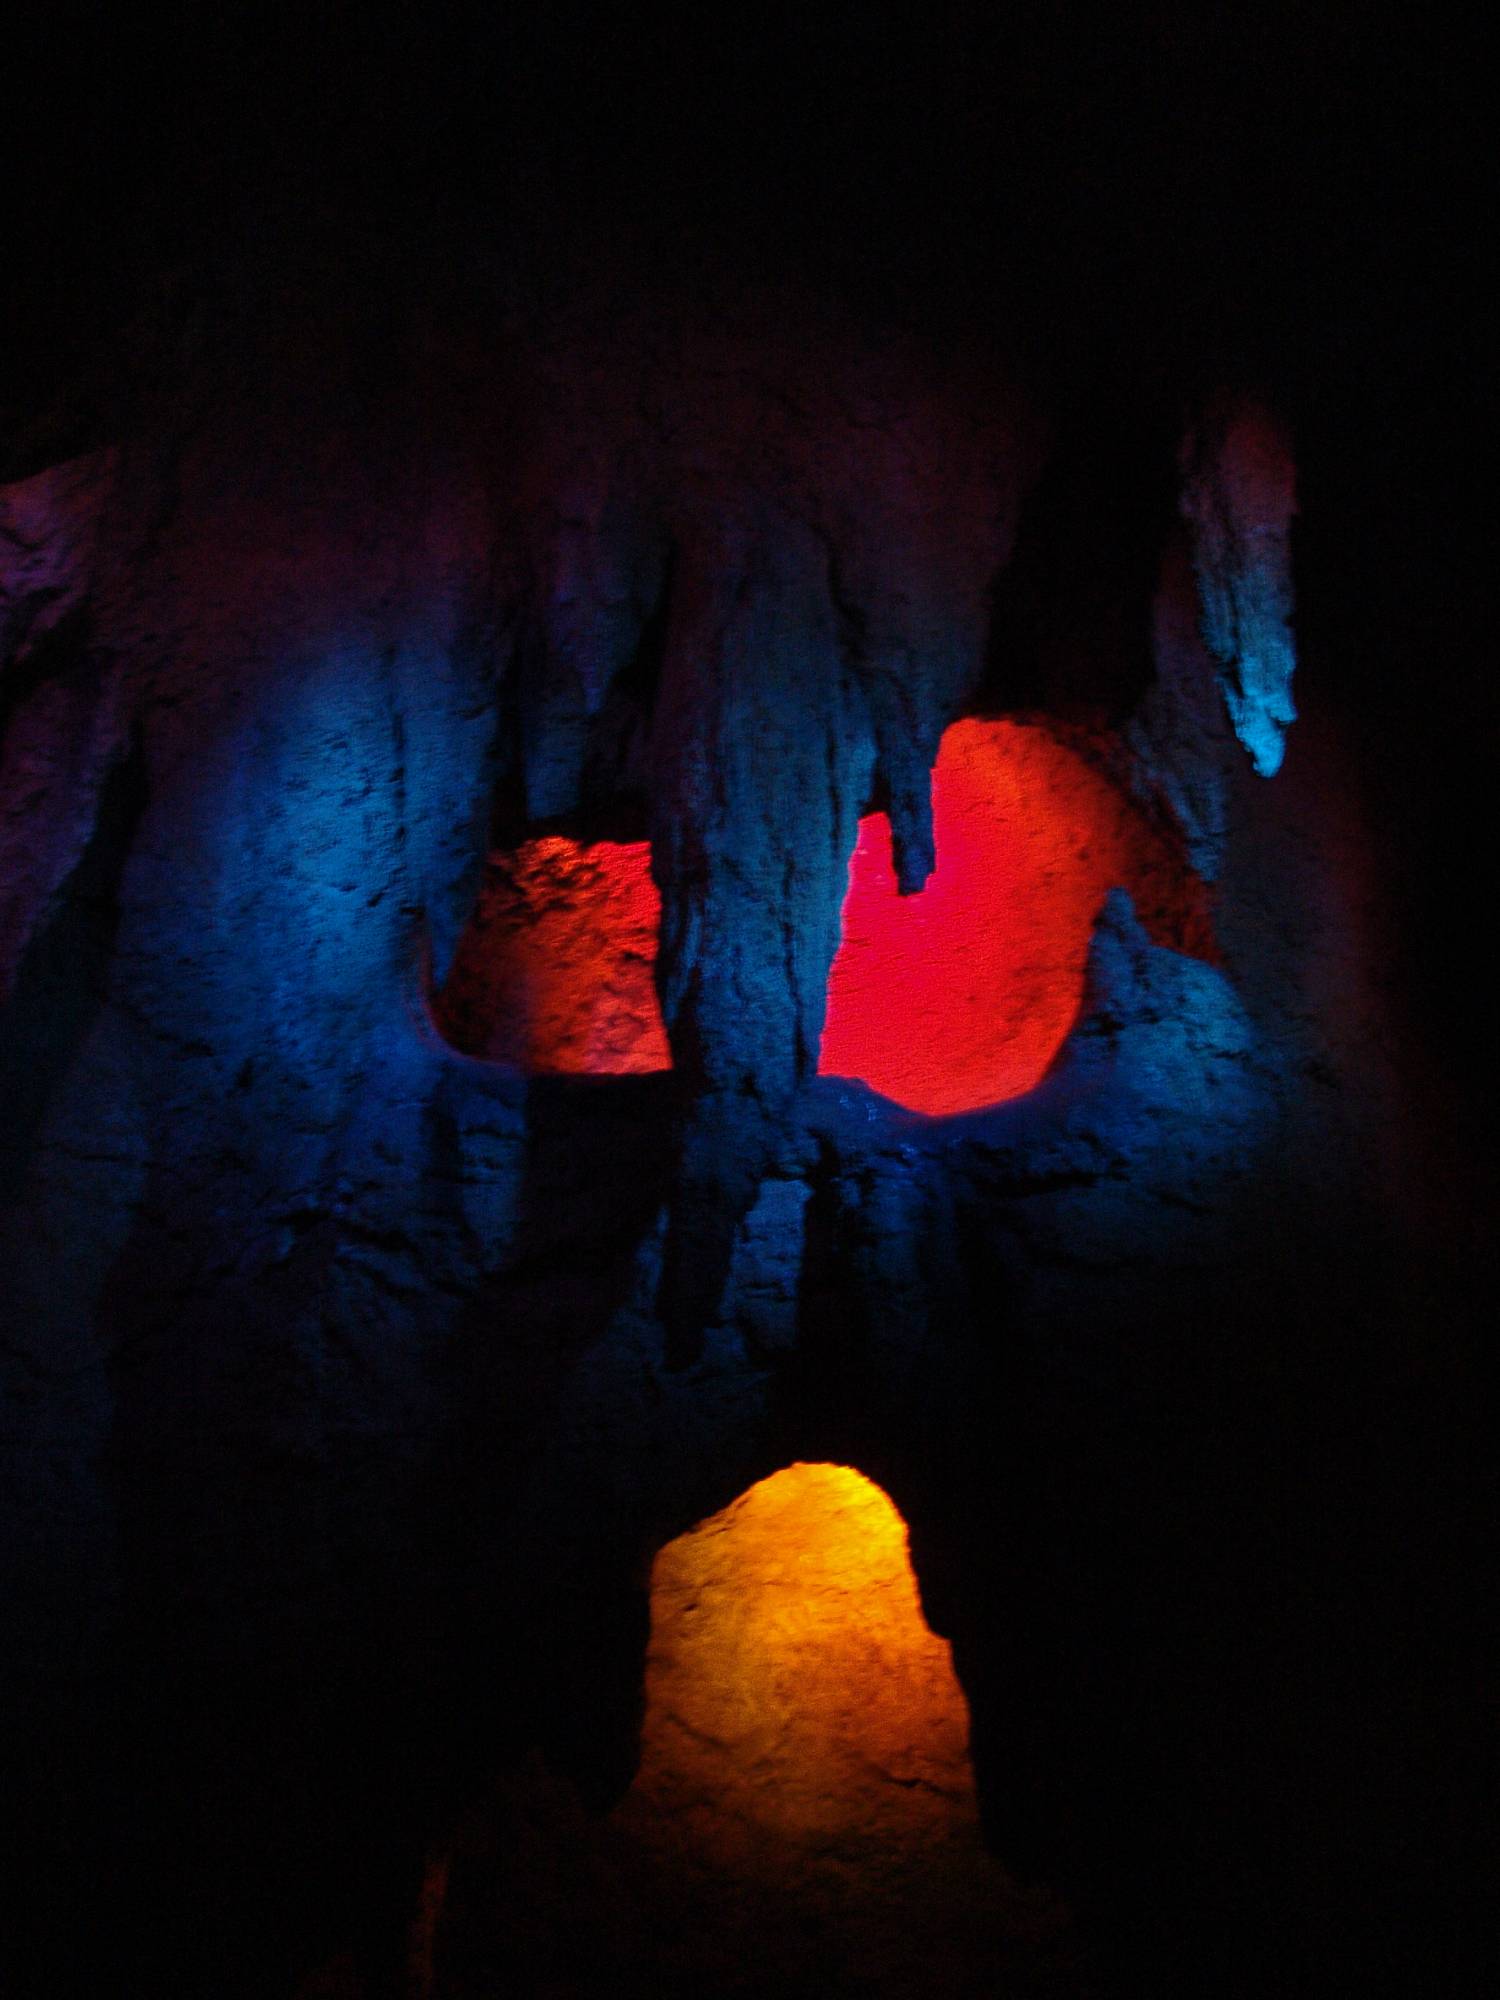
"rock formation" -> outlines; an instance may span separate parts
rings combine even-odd
[[[619,1809],[638,1759],[657,1554],[794,1461],[857,1467],[900,1508],[924,1612],[968,1699],[976,1809],[1010,1887],[1014,1989],[1065,1994],[1138,1974],[1154,1994],[1332,1992],[1411,1839],[1430,1908],[1442,1748],[1415,1748],[1426,1658],[1407,1623],[1447,1503],[1402,1515],[1442,1452],[1439,1417],[1389,1487],[1390,1450],[1443,1288],[1422,1186],[1444,1141],[1379,833],[1380,773],[1338,657],[1339,592],[1312,563],[1316,654],[1292,702],[1294,415],[1209,355],[1197,378],[1095,421],[1122,379],[1104,366],[1075,395],[993,311],[916,316],[732,257],[644,272],[607,256],[409,254],[308,233],[245,253],[160,329],[127,408],[39,427],[0,494],[0,1358],[9,1810],[28,1911],[19,1990],[292,1996],[321,1963],[387,1991],[416,1924],[430,1993],[527,1962],[484,1903],[474,1856]],[[856,846],[876,844],[886,909],[916,914],[860,1001],[952,1080],[919,958],[946,861],[931,773],[949,755],[1011,789],[1004,865],[1033,879],[976,938],[962,1006],[1057,1014],[1032,1087],[918,1097],[868,1083],[858,1030],[819,1056]],[[1085,1958],[1028,1957],[1026,1896],[1066,1898]],[[981,951],[1029,923],[1042,941],[1009,986]],[[457,1839],[466,1890],[445,1916],[438,1884]],[[857,1956],[820,1991],[880,1991]]]

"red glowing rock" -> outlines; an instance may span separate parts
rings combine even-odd
[[[600,842],[585,846],[564,836],[547,836],[492,859],[475,918],[465,933],[436,1011],[445,1036],[466,1052],[537,1074],[634,1074],[669,1068],[671,1060],[653,982],[660,900],[650,874],[649,844]]]
[[[907,1108],[933,1115],[955,1114],[1021,1094],[1039,1082],[1078,1014],[1090,936],[1105,895],[1117,884],[1130,889],[1147,930],[1159,942],[1202,951],[1208,940],[1207,891],[1166,839],[1107,776],[1041,726],[969,719],[946,731],[932,779],[937,866],[920,894],[898,896],[885,814],[865,817],[850,864],[841,941],[831,972],[819,1072],[856,1078]],[[637,1074],[672,1066],[653,978],[660,910],[647,844],[594,843],[548,835],[491,860],[489,878],[436,1010],[444,1032],[460,1049],[535,1074]]]
[[[901,898],[893,874],[889,825],[883,813],[864,818],[850,869],[840,945],[830,977],[819,1073],[858,1078],[908,1108],[935,1115],[961,1112],[1021,1094],[1040,1081],[1078,1014],[1090,935],[1104,896],[1117,884],[1130,889],[1146,927],[1158,942],[1203,948],[1207,935],[1206,891],[1137,808],[1108,778],[1044,729],[1013,722],[968,720],[946,731],[932,779],[936,869],[919,895]]]

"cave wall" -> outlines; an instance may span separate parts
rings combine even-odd
[[[925,1609],[965,1684],[985,1830],[1014,1874],[1059,1886],[1120,1959],[1186,1991],[1268,1991],[1274,1963],[1319,1966],[1353,1947],[1430,1801],[1386,1608],[1385,1446],[1423,1287],[1404,1202],[1422,1118],[1381,964],[1386,916],[1351,717],[1316,684],[1290,702],[1292,443],[1267,403],[1230,383],[1173,411],[1119,497],[1130,573],[1089,568],[1110,482],[996,333],[921,333],[801,292],[708,277],[655,292],[596,273],[520,290],[503,274],[433,308],[353,252],[328,274],[254,270],[200,314],[128,433],[0,491],[0,1071],[9,1795],[30,1916],[21,1977],[86,1992],[102,1964],[162,1991],[288,1993],[295,1970],[354,1937],[369,1968],[397,1956],[428,1852],[491,1776],[538,1749],[591,1807],[620,1796],[637,1758],[649,1564],[659,1547],[793,1458],[850,1462],[881,1482],[906,1516]],[[1155,940],[1118,890],[1093,930],[1080,1019],[1036,1090],[985,1110],[929,1120],[816,1068],[825,994],[860,816],[887,813],[900,887],[918,894],[933,864],[929,774],[949,724],[1012,714],[1087,760],[1205,886],[1213,933],[1194,953]],[[650,841],[669,1073],[542,1077],[453,1048],[434,1011],[492,853],[557,837]],[[1398,1810],[1377,1799],[1396,1746]]]

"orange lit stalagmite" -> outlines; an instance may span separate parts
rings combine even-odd
[[[974,1785],[968,1764],[968,1715],[945,1643],[924,1624],[900,1515],[878,1487],[846,1466],[798,1466],[773,1475],[661,1551],[652,1578],[652,1645],[646,1661],[646,1738],[637,1790],[659,1810],[683,1811],[698,1828],[705,1849],[727,1865],[780,1868],[786,1841],[831,1855],[877,1842],[975,1842]]]
[[[946,1643],[925,1624],[900,1515],[881,1489],[847,1466],[797,1463],[767,1479],[661,1551],[653,1571],[642,1766],[614,1821],[698,1907],[737,1911],[764,1963],[767,1928],[819,1939],[832,1990],[857,1990],[946,1992],[945,1965],[980,1939],[999,1956],[1052,1914],[1020,1906],[1006,1874],[982,1846],[968,1746],[968,1713]]]
[[[775,1475],[662,1551],[652,1580],[652,1641],[647,1663],[647,1725],[637,1793],[657,1810],[683,1812],[698,1825],[705,1848],[725,1864],[781,1869],[787,1842],[851,1860],[874,1844],[898,1848],[978,1840],[964,1701],[947,1646],[924,1623],[900,1517],[881,1489],[845,1466],[797,1464]]]
[[[1066,1974],[1075,1948],[1064,1908],[1050,1897],[1023,1895],[981,1841],[968,1747],[968,1710],[945,1642],[925,1624],[900,1515],[880,1488],[847,1466],[798,1463],[775,1474],[661,1550],[653,1569],[641,1763],[628,1793],[603,1816],[585,1810],[572,1786],[535,1759],[501,1785],[497,1818],[460,1843],[424,1949],[442,1970],[436,1990],[477,1999],[501,1991],[743,1996],[805,1991],[809,1965],[822,1995],[946,2000],[970,1992],[974,1965],[994,1967],[1010,2000],[1042,2000]]]

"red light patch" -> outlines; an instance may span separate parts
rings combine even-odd
[[[864,818],[850,868],[840,944],[830,977],[819,1073],[857,1078],[907,1108],[936,1116],[966,1111],[1024,1093],[1038,1084],[1077,1017],[1092,926],[1110,887],[1129,888],[1145,926],[1158,942],[1203,950],[1208,946],[1207,891],[1127,797],[1090,764],[1039,727],[969,719],[946,731],[932,778],[936,869],[919,895],[897,895],[888,819],[882,813]]]
[[[934,1116],[966,1111],[1022,1094],[1039,1082],[1078,1015],[1090,934],[1104,896],[1117,883],[1129,888],[1148,932],[1161,944],[1211,953],[1207,889],[1117,785],[1040,726],[970,719],[946,731],[932,779],[937,867],[921,894],[897,895],[886,816],[865,817],[850,865],[840,944],[831,972],[818,1073],[856,1078],[907,1108]],[[460,1050],[534,1074],[638,1074],[672,1067],[653,977],[661,910],[646,843],[581,843],[550,835],[491,858],[485,886],[434,1011],[443,1034]]]
[[[435,1011],[444,1036],[464,1052],[537,1074],[634,1074],[671,1068],[671,1059],[653,980],[660,912],[659,896],[650,874],[649,843],[580,843],[562,836],[547,836],[492,859],[474,918],[467,927]]]

